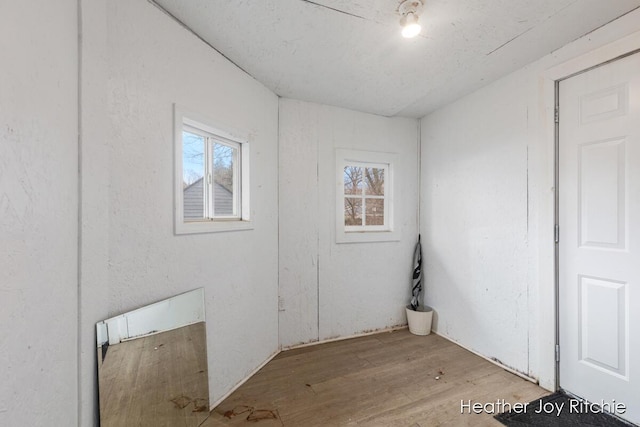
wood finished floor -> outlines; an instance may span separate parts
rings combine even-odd
[[[420,427],[443,426],[502,426],[488,414],[461,414],[461,400],[485,403],[503,399],[509,403],[528,402],[550,393],[545,390],[502,369],[437,335],[415,336],[405,330],[401,330],[282,352],[213,410],[202,427],[257,425],[263,427],[279,426],[294,427],[333,426],[397,426]]]
[[[109,346],[103,362],[101,348],[98,349],[100,413],[102,427],[146,426],[153,427],[194,427],[199,425],[207,418],[209,406],[208,393],[205,322],[195,324]]]

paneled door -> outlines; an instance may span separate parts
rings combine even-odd
[[[617,414],[635,423],[640,423],[640,54],[634,54],[561,81],[559,87],[559,326],[560,387],[590,402],[623,403],[627,410]]]

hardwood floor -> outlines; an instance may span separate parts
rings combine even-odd
[[[145,426],[154,427],[199,426],[208,415],[209,404],[208,393],[205,323],[201,322],[191,325],[110,346],[103,361],[102,350],[98,349],[100,413],[102,427]]]
[[[490,414],[461,414],[461,402],[470,400],[484,404],[502,399],[510,403],[525,403],[550,393],[549,392],[496,366],[437,335],[415,336],[405,330],[401,330],[282,352],[211,412],[203,427],[255,425],[258,420],[261,427],[279,426],[294,427],[329,426],[396,426],[419,427],[444,426],[501,426]]]

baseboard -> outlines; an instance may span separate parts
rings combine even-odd
[[[398,330],[406,329],[409,327],[406,325],[400,325],[387,328],[366,332],[356,334],[342,337],[338,337],[317,341],[285,347],[282,347],[282,351],[292,350],[295,349],[309,347],[322,344],[356,338],[373,335],[379,334],[387,332],[392,332]]]
[[[520,372],[503,364],[498,361],[484,355],[456,341],[451,338],[439,333],[435,331],[431,332],[474,354],[495,365],[521,378],[531,382],[535,384],[539,384],[539,381],[536,379]]]

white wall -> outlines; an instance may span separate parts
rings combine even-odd
[[[285,348],[299,344],[347,336],[406,323],[404,307],[409,302],[414,242],[417,238],[418,176],[418,133],[416,119],[388,118],[322,105],[288,99],[280,99],[280,160],[280,187],[280,344]],[[399,162],[395,166],[395,223],[400,241],[391,242],[335,244],[335,148],[397,153]]]
[[[79,333],[80,425],[85,426],[97,425],[98,415],[96,344],[96,322],[108,317],[109,282],[108,277],[109,237],[109,148],[107,144],[108,123],[107,96],[108,69],[107,64],[107,0],[81,0],[80,7],[80,166],[80,281],[79,296],[80,300],[78,329]]]
[[[526,79],[510,78],[502,82],[504,92],[514,97],[504,101],[499,94],[486,91],[430,115],[422,121],[422,233],[424,238],[425,276],[428,303],[436,309],[435,327],[437,331],[524,373],[528,373],[528,333],[529,329],[527,267],[527,138],[520,135],[521,130],[527,128]],[[475,114],[464,117],[470,109]]]
[[[554,347],[555,339],[553,239],[553,81],[550,76],[564,77],[549,69],[640,30],[640,10],[636,10],[547,56],[429,115],[422,120],[421,228],[425,241],[425,278],[428,302],[436,308],[435,328],[438,332],[478,352],[539,380],[541,385],[550,389],[554,387]],[[620,54],[617,48],[605,47],[600,54],[601,62]],[[573,67],[571,73],[582,69]]]
[[[77,82],[78,57],[76,0],[52,1],[3,2],[0,8],[0,51],[3,57],[0,72],[0,420],[1,426],[77,425],[78,413],[77,363],[78,293],[78,131]]]
[[[152,4],[144,0],[108,2],[108,88],[109,206],[108,230],[109,240],[109,315],[115,315],[199,287],[205,288],[207,332],[211,404],[219,399],[278,349],[277,308],[278,225],[277,220],[278,98],[269,90],[237,68]],[[254,222],[254,230],[177,236],[173,234],[173,106],[175,102],[230,128],[247,130],[254,136],[251,145],[251,217]]]

